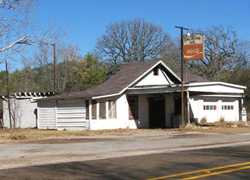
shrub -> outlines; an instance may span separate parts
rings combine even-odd
[[[223,124],[224,122],[225,124],[225,120],[222,116],[219,121],[219,122]]]
[[[27,139],[27,136],[20,134],[13,134],[12,136],[11,134],[9,138],[12,140],[22,140]]]
[[[203,124],[207,124],[207,119],[204,117],[203,117],[200,122],[200,124],[205,125]]]

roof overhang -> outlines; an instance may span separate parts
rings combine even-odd
[[[225,94],[218,94],[214,93],[216,94],[201,94],[195,95],[193,96],[206,97],[239,97],[240,98],[245,97],[244,94],[231,94],[225,93],[227,94],[223,93]]]
[[[244,94],[244,92],[246,88],[246,86],[243,86],[229,83],[221,82],[195,82],[193,83],[185,84],[184,86],[187,91],[194,92],[199,92],[214,93],[221,94],[219,93],[226,94]]]
[[[163,94],[170,93],[179,92],[180,90],[179,86],[156,86],[152,87],[136,87],[128,88],[127,93],[128,94],[138,95],[149,94]]]
[[[116,94],[111,94],[99,96],[95,96],[91,98],[93,99],[98,99],[109,98],[119,96],[123,93],[114,93]]]
[[[220,85],[231,87],[242,89],[247,89],[247,87],[245,86],[235,84],[223,82],[217,81],[213,81],[215,82],[194,82],[183,85],[186,87],[190,87],[205,86]]]

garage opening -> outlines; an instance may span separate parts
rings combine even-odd
[[[165,128],[165,101],[164,96],[156,96],[152,97],[149,97],[149,128]]]

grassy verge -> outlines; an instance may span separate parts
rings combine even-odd
[[[224,133],[228,134],[239,133],[250,133],[250,127],[218,126],[191,126],[186,128],[170,129],[127,129],[105,130],[101,130],[91,131],[87,130],[79,131],[65,131],[49,130],[27,129],[0,129],[0,143],[22,141],[31,141],[49,139],[66,138],[64,139],[77,138],[91,137],[98,138],[104,138],[118,136],[116,137],[125,136],[158,136],[167,135],[173,133],[199,132],[210,133]]]
[[[154,134],[157,132],[162,134],[163,133],[167,131],[165,130],[156,130],[136,129],[125,129],[105,130],[98,130],[92,131],[88,130],[76,131],[66,131],[48,130],[28,129],[0,129],[0,142],[9,141],[31,140],[38,140],[52,138],[70,138],[75,137],[73,138],[82,137],[92,137],[90,136],[97,137],[118,136],[130,136],[137,135],[150,134]]]

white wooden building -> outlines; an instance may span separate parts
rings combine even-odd
[[[19,128],[36,128],[38,123],[37,120],[37,99],[45,98],[54,95],[54,93],[52,92],[17,92],[10,95],[10,99],[5,96],[1,96],[2,102],[2,109],[3,127],[5,128],[9,128],[12,123],[12,127]],[[10,120],[9,115],[8,100],[10,103],[11,123]]]
[[[133,63],[121,65],[119,71],[102,84],[96,87],[83,91],[67,93],[39,100],[38,103],[38,128],[43,129],[89,129],[93,130],[102,129],[133,128],[167,128],[178,127],[183,124],[180,120],[181,113],[180,88],[181,81],[178,72],[174,72],[163,62],[159,60],[145,63]],[[246,117],[243,112],[245,108],[243,104],[244,94],[246,87],[238,85],[222,82],[212,82],[186,71],[185,76],[185,85],[184,83],[186,110],[185,108],[186,119],[190,119],[193,122],[199,123],[202,119],[212,123],[221,120],[237,122],[238,121],[246,121]]]

